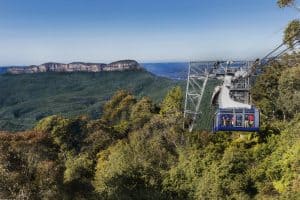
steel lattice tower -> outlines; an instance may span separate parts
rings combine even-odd
[[[186,89],[186,93],[184,109],[184,117],[187,118],[187,117],[191,119],[192,120],[189,126],[190,133],[193,129],[196,120],[199,116],[201,114],[200,109],[201,102],[204,94],[209,76],[208,70],[209,68],[209,63],[207,62],[190,62],[189,64],[188,77]]]

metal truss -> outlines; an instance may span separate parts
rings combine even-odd
[[[192,121],[189,125],[189,129],[190,133],[193,130],[196,120],[199,116],[201,114],[200,109],[201,102],[204,94],[209,76],[209,72],[208,71],[211,66],[212,62],[190,62],[189,65],[188,77],[186,89],[186,93],[184,109],[184,118],[188,118]]]

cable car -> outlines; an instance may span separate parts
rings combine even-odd
[[[259,131],[260,118],[259,111],[258,109],[253,106],[249,109],[245,108],[237,108],[229,109],[219,108],[216,113],[215,115],[214,122],[213,132],[224,131],[240,131],[255,132]]]
[[[260,118],[259,111],[255,106],[240,102],[236,101],[230,97],[230,89],[229,89],[232,85],[232,79],[235,77],[226,75],[224,78],[224,82],[222,86],[216,87],[212,97],[212,105],[218,105],[218,108],[214,118],[213,132],[224,131],[236,131],[255,132],[259,131]]]

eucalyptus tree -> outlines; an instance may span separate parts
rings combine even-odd
[[[300,21],[297,19],[293,20],[287,25],[287,26],[284,32],[284,36],[283,40],[288,46],[293,47],[295,43],[296,42],[300,41]],[[296,9],[296,10],[300,12],[300,7],[296,5],[296,1],[294,0],[278,0],[277,3],[277,4],[280,8],[291,7]]]

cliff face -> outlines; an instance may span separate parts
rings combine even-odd
[[[75,62],[67,64],[50,62],[39,65],[34,65],[26,67],[10,67],[7,69],[7,73],[14,74],[34,73],[49,72],[91,72],[112,71],[137,70],[142,68],[139,64],[139,63],[133,60],[123,60],[115,62],[109,64],[99,63],[93,63]]]

